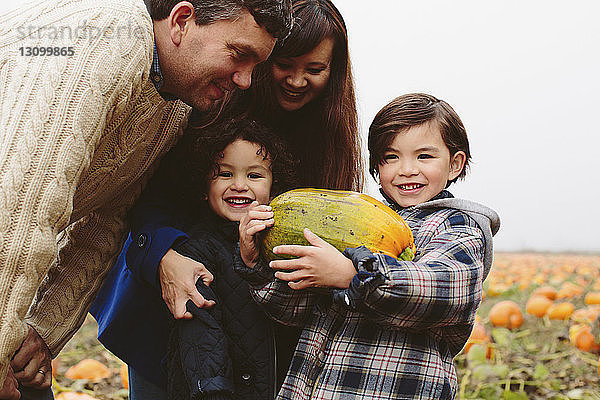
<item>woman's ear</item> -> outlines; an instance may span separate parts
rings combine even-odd
[[[450,163],[450,168],[449,172],[448,181],[452,181],[458,177],[462,172],[464,168],[466,160],[466,155],[464,151],[459,151],[451,156]]]

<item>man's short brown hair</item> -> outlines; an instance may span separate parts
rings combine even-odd
[[[194,7],[196,18],[196,24],[201,25],[206,25],[221,20],[229,20],[237,18],[243,10],[248,10],[255,20],[257,24],[265,28],[267,32],[275,38],[284,39],[289,33],[293,22],[291,0],[188,0]],[[146,0],[153,20],[161,20],[166,18],[170,15],[172,8],[182,0]]]

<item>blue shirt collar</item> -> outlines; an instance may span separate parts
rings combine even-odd
[[[150,71],[150,78],[156,89],[164,100],[170,101],[177,100],[177,97],[173,96],[173,95],[161,93],[160,90],[164,84],[164,80],[160,66],[156,44],[154,44],[153,49],[153,60]]]

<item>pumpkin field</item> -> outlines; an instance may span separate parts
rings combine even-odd
[[[497,253],[491,272],[484,284],[483,300],[476,317],[475,327],[465,348],[455,359],[459,378],[458,399],[600,399],[599,335],[600,295],[600,256],[565,254],[535,254]],[[54,391],[57,399],[127,399],[126,380],[126,366],[95,340],[96,324],[89,316],[82,328],[54,361]]]

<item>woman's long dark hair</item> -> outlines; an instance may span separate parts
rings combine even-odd
[[[248,108],[248,113],[251,118],[262,121],[271,126],[278,135],[288,142],[290,149],[300,162],[299,175],[300,185],[305,186],[347,190],[361,190],[363,185],[363,168],[360,139],[358,128],[355,95],[348,50],[348,40],[347,31],[343,18],[335,6],[328,0],[294,0],[293,5],[295,23],[291,34],[284,42],[277,45],[268,61],[256,68],[252,86],[237,102]],[[299,110],[290,112],[282,110],[277,101],[273,90],[272,59],[296,57],[308,53],[329,36],[335,40],[331,63],[331,73],[326,87],[321,95]]]

